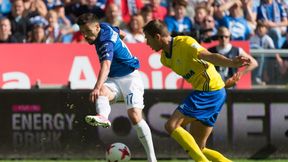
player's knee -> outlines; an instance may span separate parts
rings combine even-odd
[[[100,96],[108,96],[109,92],[108,94],[109,90],[108,87],[107,87],[103,85],[100,89]]]
[[[207,146],[204,145],[198,145],[201,151]]]
[[[165,129],[170,135],[172,133],[175,128],[171,122],[169,122],[169,119],[165,124]]]
[[[140,112],[136,109],[131,108],[131,109],[128,110],[128,115],[133,125],[134,125],[141,121],[142,119],[141,110]]]
[[[196,138],[195,140],[201,150],[203,150],[206,146],[206,142],[197,140]]]
[[[102,86],[100,89],[99,95],[102,96],[106,96],[105,93],[105,86]]]

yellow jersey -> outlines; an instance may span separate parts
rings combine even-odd
[[[199,52],[206,49],[199,44],[196,40],[189,36],[178,36],[173,38],[172,36],[170,53],[167,53],[162,50],[161,57],[161,61],[163,65],[168,67],[172,69],[176,73],[181,76],[192,85],[193,89],[201,91],[213,91],[218,90],[224,87],[225,85],[220,75],[216,70],[213,64],[198,58]]]

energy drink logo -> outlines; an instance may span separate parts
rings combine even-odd
[[[13,113],[12,114],[12,118],[13,146],[17,148],[29,147],[30,148],[48,148],[46,147],[53,148],[60,148],[60,143],[63,132],[73,130],[73,122],[75,118],[75,114],[61,113],[49,113],[43,112],[43,108],[39,105],[13,105],[12,108]]]

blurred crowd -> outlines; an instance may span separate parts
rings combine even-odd
[[[220,39],[217,29],[224,27],[230,31],[229,40],[245,40],[250,42],[250,47],[256,49],[288,49],[287,19],[288,0],[0,0],[0,43],[80,43],[86,41],[79,32],[79,27],[75,22],[78,16],[84,13],[89,12],[95,13],[102,22],[107,22],[125,31],[127,35],[123,40],[129,43],[144,43],[145,39],[142,28],[146,23],[153,19],[161,19],[167,24],[168,28],[172,35],[189,35],[194,37],[200,42],[209,42]],[[257,72],[254,73],[254,80],[256,84],[264,84],[269,81],[265,75],[265,66],[268,60],[264,57],[257,58],[259,66]],[[280,70],[279,75],[287,76],[288,72],[288,59],[276,54],[274,58]]]

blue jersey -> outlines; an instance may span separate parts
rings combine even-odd
[[[175,32],[191,32],[192,28],[193,27],[192,22],[189,17],[185,16],[182,20],[178,20],[173,16],[167,16],[164,20],[165,24],[166,23],[168,30],[170,33]]]
[[[247,20],[242,17],[237,17],[237,18],[230,16],[224,16],[219,22],[219,26],[224,26],[228,28],[231,33],[231,39],[234,40],[246,40],[248,39],[250,34],[251,34],[251,30],[247,22]]]
[[[278,1],[273,1],[272,4],[261,4],[257,9],[257,20],[269,20],[277,23],[281,22],[281,20],[288,16],[285,10],[283,5],[282,4],[277,2]]]
[[[122,41],[119,36],[119,28],[110,26],[109,24],[105,23],[100,23],[101,28],[98,36],[94,43],[95,45],[99,60],[101,62],[105,60],[110,60],[111,64],[110,71],[108,75],[110,77],[121,77],[129,74],[133,72],[134,70],[139,68],[140,66],[139,60],[131,54],[131,53],[127,47]]]

